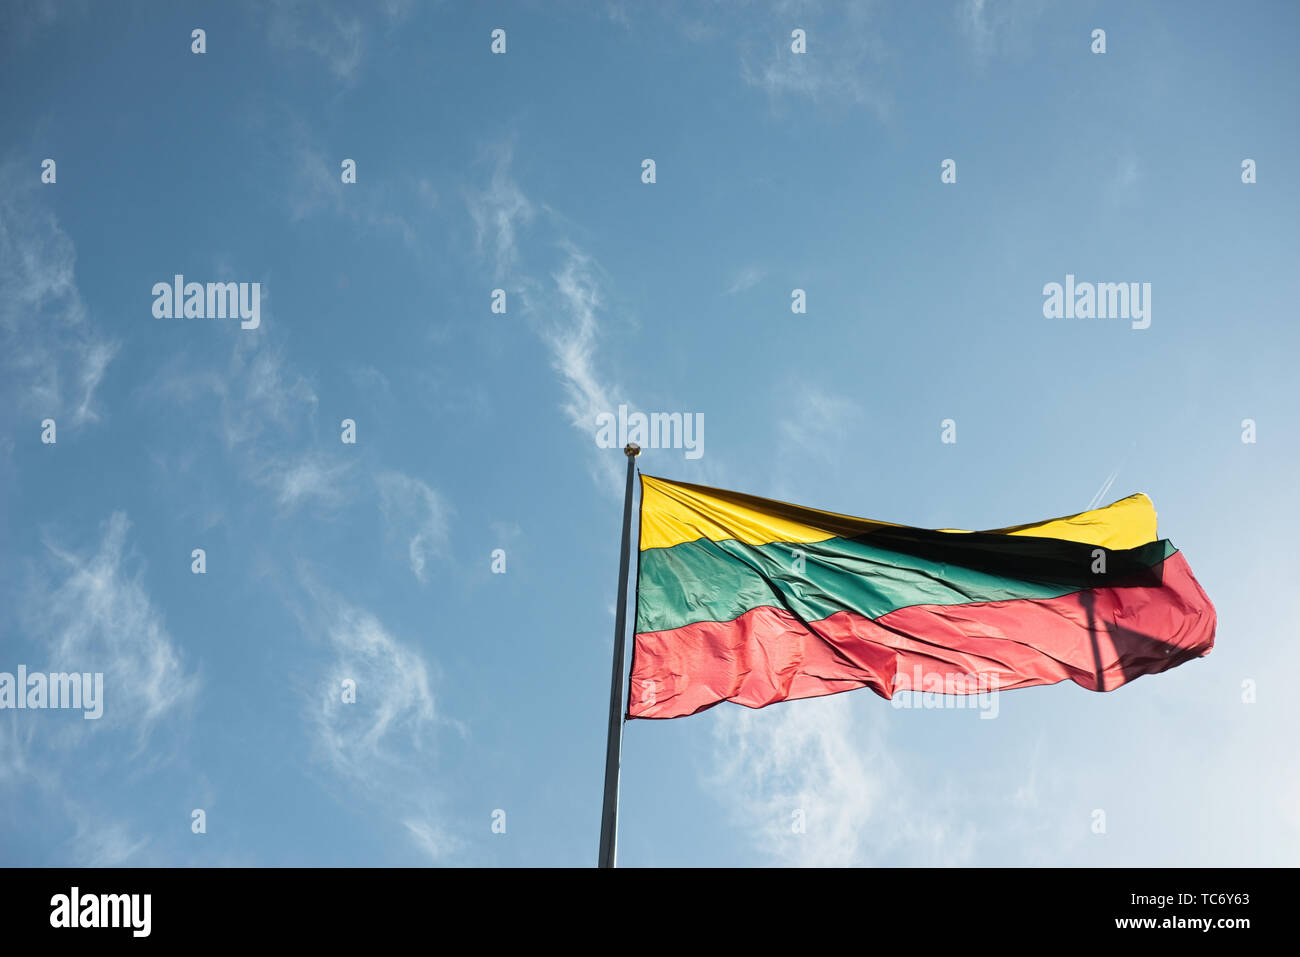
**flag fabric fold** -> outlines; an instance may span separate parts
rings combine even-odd
[[[1156,537],[1156,509],[1143,493],[1065,518],[983,532],[921,529],[841,515],[737,493],[642,475],[636,622],[627,717],[670,718],[692,714],[728,700],[756,709],[778,701],[819,696],[865,687],[888,699],[898,690],[974,693],[1072,681],[1091,690],[1111,690],[1141,675],[1157,673],[1208,653],[1213,646],[1217,615],[1178,549]]]

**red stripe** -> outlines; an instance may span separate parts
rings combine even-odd
[[[1140,675],[1157,673],[1210,652],[1214,641],[1217,614],[1179,552],[1163,562],[1163,585],[1155,588],[1099,588],[1052,599],[916,606],[900,609],[874,620],[844,611],[817,622],[803,623],[785,609],[758,607],[729,622],[700,622],[674,630],[636,635],[628,717],[669,718],[690,715],[727,700],[756,709],[778,701],[821,696],[868,686],[887,699],[898,689],[932,690],[965,693],[1052,684],[1068,679],[1090,690],[1112,690]]]

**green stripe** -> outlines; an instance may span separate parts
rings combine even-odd
[[[1022,536],[965,536],[961,541],[930,537],[925,547],[893,542],[894,548],[882,547],[879,537],[836,538],[814,543],[776,543],[749,545],[732,540],[717,542],[704,539],[640,553],[636,631],[642,633],[669,630],[702,621],[729,622],[757,606],[785,607],[805,621],[817,621],[844,610],[874,618],[911,605],[1055,598],[1091,587],[1159,585],[1161,563],[1176,551],[1166,539],[1131,550],[1106,550],[1107,574],[1094,574],[1095,546]]]

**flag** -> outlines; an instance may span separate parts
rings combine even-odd
[[[888,699],[898,690],[978,693],[1071,681],[1091,690],[1110,691],[1143,674],[1154,674],[1209,653],[1215,640],[1216,612],[1179,551],[1156,535],[1156,512],[1148,496],[1138,493],[1101,508],[1058,519],[984,532],[923,529],[852,517],[737,493],[642,475],[635,635],[627,717],[670,718],[693,714],[727,700],[756,709],[779,701],[820,696],[865,687]]]

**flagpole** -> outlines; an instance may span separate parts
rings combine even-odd
[[[614,868],[616,859],[617,817],[623,717],[623,680],[627,602],[627,587],[630,559],[629,553],[635,461],[641,450],[638,445],[630,443],[624,449],[627,460],[626,486],[620,556],[618,590],[609,711],[603,805],[598,864],[599,868]]]

